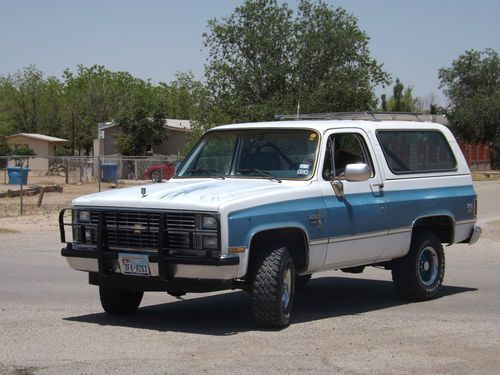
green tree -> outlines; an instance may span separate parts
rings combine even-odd
[[[48,133],[55,135],[61,128],[62,84],[54,77],[45,78],[43,73],[33,65],[21,69],[14,74],[0,77],[0,110],[3,114],[3,128],[13,132]]]
[[[0,136],[0,156],[5,156],[10,155],[11,151],[11,149],[4,136]]]
[[[168,134],[165,125],[166,116],[158,92],[150,83],[143,82],[134,88],[131,105],[121,113],[122,117],[118,118],[118,123],[120,123],[122,128],[122,132],[117,140],[117,149],[123,155],[146,155],[147,151],[150,146],[159,144],[167,138]]]
[[[450,103],[448,110],[454,131],[465,140],[490,143],[493,147],[493,165],[500,168],[500,59],[498,53],[492,49],[487,49],[483,51],[469,50],[452,62],[451,67],[441,68],[439,72],[440,86],[449,99]]]
[[[424,110],[419,106],[420,99],[413,97],[412,87],[405,87],[398,78],[396,82],[393,88],[393,95],[387,101],[385,94],[382,97],[382,111],[399,112],[419,112]],[[385,108],[383,107],[385,102]]]
[[[210,50],[206,70],[207,86],[213,98],[217,116],[233,121],[271,120],[276,113],[293,112],[299,107],[304,112],[344,111],[373,109],[377,103],[374,94],[375,85],[389,83],[389,77],[369,54],[367,35],[359,29],[356,18],[340,8],[333,8],[321,1],[301,0],[295,15],[286,3],[280,4],[275,0],[247,0],[228,17],[221,20],[211,19],[208,23],[208,31],[204,35],[204,44]]]
[[[96,136],[98,122],[111,121],[121,116],[126,109],[131,107],[135,86],[144,84],[142,80],[135,78],[126,72],[111,72],[103,66],[97,65],[86,67],[79,64],[76,74],[66,69],[63,75],[64,81],[64,95],[66,103],[66,110],[65,121],[67,125],[66,134],[69,139],[75,139],[74,147],[79,153],[83,152],[89,154],[93,146],[93,140]]]

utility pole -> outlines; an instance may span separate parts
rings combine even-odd
[[[75,156],[76,141],[75,138],[75,118],[74,111],[71,112],[72,122],[72,156]]]

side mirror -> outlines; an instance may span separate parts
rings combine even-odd
[[[363,163],[358,163],[354,164],[349,164],[346,166],[344,176],[347,181],[357,182],[366,181],[371,177],[371,173],[370,168],[367,164]]]
[[[345,178],[346,181],[354,182],[358,182],[367,181],[371,177],[371,173],[370,168],[367,164],[361,163],[357,163],[355,164],[350,164],[346,165],[345,172],[339,176]],[[344,195],[344,188],[342,180],[339,178],[332,180],[331,183],[332,187],[336,193],[337,197],[342,198]]]

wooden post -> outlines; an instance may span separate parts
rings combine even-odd
[[[45,186],[42,186],[41,189],[38,199],[37,203],[37,207],[40,207],[42,203],[43,198],[44,196]]]
[[[20,210],[20,214],[22,217],[23,213],[23,178],[22,173],[24,165],[24,158],[21,158],[20,161],[20,166],[21,164],[20,171]]]
[[[65,184],[68,184],[69,180],[68,169],[69,165],[68,167],[69,162],[68,164],[68,159],[66,158],[64,159],[65,175]]]

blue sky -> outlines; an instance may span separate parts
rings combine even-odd
[[[52,0],[0,0],[0,74],[12,73],[32,63],[48,75],[60,76],[65,68],[75,70],[78,64],[86,65],[101,64],[111,70],[122,70],[144,79],[167,82],[171,81],[177,71],[192,71],[196,77],[201,79],[207,54],[201,34],[207,30],[207,20],[214,17],[221,18],[230,14],[243,1],[233,0],[145,0],[141,1],[113,0]],[[490,46],[500,52],[500,1],[494,0],[426,0],[412,1],[326,0],[328,4],[342,7],[358,18],[359,26],[371,37],[370,46],[372,54],[395,79],[399,77],[404,84],[413,86],[414,94],[427,99],[433,93],[440,104],[445,104],[445,98],[439,89],[438,69],[449,65],[461,54],[471,48],[481,50]],[[377,93],[390,92],[390,88],[378,88]],[[294,8],[298,2],[293,0],[287,2]]]

